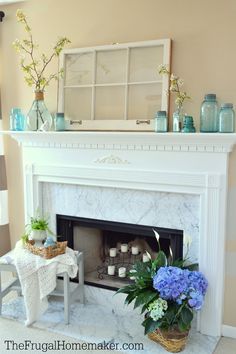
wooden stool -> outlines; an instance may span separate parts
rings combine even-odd
[[[71,303],[79,298],[79,291],[80,293],[81,301],[84,305],[84,261],[82,252],[77,252],[76,257],[77,257],[78,271],[78,283],[70,282],[68,273],[58,274],[56,289],[49,295],[64,297],[64,320],[65,324],[69,324],[70,320],[70,311],[69,311]],[[20,282],[17,275],[17,271],[14,262],[14,251],[11,251],[6,254],[0,258],[0,316],[2,313],[2,299],[11,291],[17,291],[18,295],[21,295],[21,289]],[[14,273],[15,277],[4,289],[2,289],[1,278],[1,271]]]

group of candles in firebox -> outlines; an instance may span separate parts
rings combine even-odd
[[[124,267],[120,267],[118,270],[118,276],[121,278],[125,278],[126,276],[126,268]],[[135,256],[139,254],[139,247],[135,245],[131,247],[131,253],[134,257]],[[112,276],[115,275],[115,265],[108,265],[108,270],[107,268],[108,274]],[[116,257],[117,255],[117,248],[110,248],[109,252],[109,256],[112,258]],[[128,253],[128,244],[121,244],[121,253],[123,254]],[[142,257],[142,261],[144,262],[148,262],[149,260],[149,258],[147,254],[145,253],[143,253]],[[132,280],[132,277],[129,278]]]

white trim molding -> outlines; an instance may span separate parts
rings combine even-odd
[[[172,193],[185,193],[199,196],[200,200],[199,257],[199,267],[208,280],[209,286],[204,307],[199,317],[198,328],[203,334],[218,336],[222,335],[222,322],[224,287],[224,269],[228,171],[228,155],[236,142],[236,134],[172,134],[101,132],[51,132],[47,133],[37,132],[10,132],[9,134],[23,146],[23,162],[25,194],[25,212],[26,218],[31,215],[37,207],[42,205],[42,182],[121,188]]]
[[[77,148],[82,149],[120,150],[161,151],[197,152],[210,152],[215,153],[226,152],[231,152],[236,141],[236,134],[198,133],[193,134],[167,133],[164,134],[135,132],[85,132],[35,132],[27,131],[23,132],[3,131],[1,133],[10,135],[21,144],[26,147],[32,147],[69,148],[73,149]]]
[[[222,336],[236,339],[236,327],[226,325],[222,325]]]

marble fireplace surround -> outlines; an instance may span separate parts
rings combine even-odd
[[[170,133],[162,134],[148,133],[92,132],[4,132],[9,134],[21,144],[23,149],[23,160],[25,207],[26,223],[28,215],[32,215],[37,207],[42,205],[42,184],[51,183],[99,187],[118,188],[145,191],[185,194],[198,196],[200,201],[199,240],[199,265],[209,281],[209,287],[204,308],[201,313],[198,326],[201,333],[218,337],[222,332],[223,291],[224,287],[224,251],[226,228],[227,187],[228,175],[228,156],[236,142],[236,134],[178,134]]]

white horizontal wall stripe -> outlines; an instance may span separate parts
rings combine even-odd
[[[0,155],[3,155],[4,154],[3,145],[3,140],[1,136],[0,137]],[[2,121],[0,118],[0,132],[2,129]]]
[[[0,191],[0,225],[5,225],[9,223],[8,214],[8,191]]]

